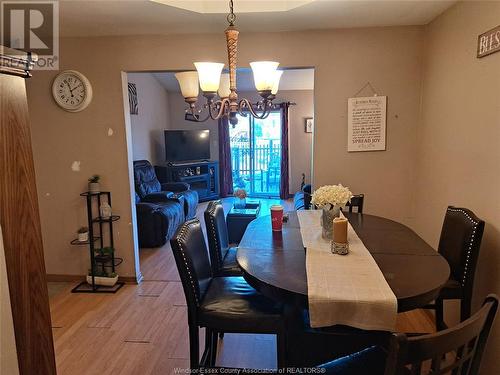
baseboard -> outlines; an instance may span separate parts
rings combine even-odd
[[[81,275],[74,275],[54,274],[46,274],[46,278],[47,282],[80,282],[85,280],[85,276]],[[138,284],[137,278],[134,276],[120,276],[118,281],[120,282],[124,282],[128,284]],[[141,281],[142,279],[142,275],[140,275],[141,277]]]
[[[138,284],[137,278],[134,276],[119,276],[119,282],[124,282],[128,284]]]
[[[85,280],[85,276],[81,275],[74,275],[54,274],[46,274],[46,280],[49,282],[76,282],[83,281]]]

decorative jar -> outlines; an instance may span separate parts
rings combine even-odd
[[[239,209],[244,209],[246,206],[246,198],[241,198],[235,197],[234,204],[234,208]]]
[[[103,202],[100,207],[100,215],[102,219],[108,219],[111,217],[112,213],[112,209],[110,205],[107,202]]]
[[[333,237],[333,219],[340,216],[340,206],[335,205],[330,208],[323,206],[322,211],[321,219],[322,229],[322,237],[331,240]]]

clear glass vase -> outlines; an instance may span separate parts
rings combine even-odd
[[[234,208],[239,209],[245,209],[246,207],[246,198],[241,198],[235,197],[234,202]]]
[[[333,219],[340,216],[340,206],[334,206],[331,208],[323,207],[322,212],[321,218],[322,228],[322,237],[331,240],[333,237]]]

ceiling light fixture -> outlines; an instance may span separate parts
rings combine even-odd
[[[271,102],[275,99],[281,76],[283,71],[277,70],[279,63],[271,61],[259,61],[250,63],[253,72],[255,87],[262,99],[256,103],[252,103],[246,98],[238,99],[236,83],[237,45],[239,32],[234,25],[236,17],[233,11],[233,0],[229,1],[230,12],[227,17],[229,27],[225,30],[227,45],[229,68],[229,73],[222,73],[224,63],[204,62],[194,62],[196,70],[174,74],[180,85],[181,92],[189,106],[185,116],[186,120],[201,122],[207,121],[209,118],[215,120],[227,116],[233,127],[237,124],[237,113],[245,117],[249,113],[256,118],[264,120],[276,106]],[[207,101],[200,108],[196,105],[198,98],[200,86]],[[208,112],[203,116],[204,111]]]

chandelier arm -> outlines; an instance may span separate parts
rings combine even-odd
[[[270,102],[270,101],[266,100],[265,103],[264,107],[261,114],[258,114],[251,103],[245,98],[244,98],[239,101],[238,107],[238,111],[240,115],[247,116],[244,112],[245,108],[250,112],[252,116],[258,119],[264,119],[268,117],[271,111],[272,106],[269,106]]]
[[[212,103],[208,104],[209,115],[212,120],[217,120],[226,114],[226,105],[230,103],[229,102],[228,98],[224,98],[220,100]],[[218,109],[216,108],[219,107]]]
[[[194,117],[188,121],[197,122],[203,122],[207,121],[210,117],[210,115],[208,114],[202,119],[199,117],[203,110],[203,106],[202,108],[191,107],[187,112],[188,112]]]

